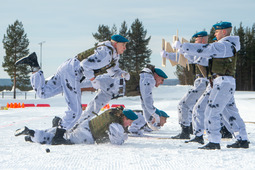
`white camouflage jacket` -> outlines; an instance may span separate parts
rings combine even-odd
[[[240,50],[240,45],[239,36],[227,36],[216,42],[209,44],[189,43],[184,43],[181,48],[182,51],[186,54],[194,56],[199,56],[205,58],[226,58],[234,56],[234,52],[236,52]]]
[[[113,59],[116,65],[115,66],[108,69],[107,72],[110,76],[115,77],[120,77],[121,75],[124,71],[119,68],[119,62],[118,64],[119,59],[119,55],[114,47],[112,46],[110,41],[106,41],[98,44],[99,45],[100,45],[104,44],[105,46],[100,46],[96,49],[94,54],[83,60],[80,64],[84,71],[83,72],[84,76],[85,74],[86,79],[90,79],[94,77],[95,77],[93,69],[94,70],[95,70],[103,68],[103,67],[108,65]],[[112,50],[107,47],[106,46],[108,46],[115,50],[113,50],[113,56],[112,54]]]
[[[208,66],[208,62],[209,58],[206,58],[194,56],[186,54],[183,56],[188,59],[188,63],[191,64],[198,64],[204,66]],[[161,58],[162,57],[169,59],[173,61],[178,62],[179,58],[179,53],[177,53],[177,59],[176,57],[176,53],[167,52],[163,50],[162,50],[160,54],[161,54]]]
[[[154,102],[152,94],[152,90],[155,86],[156,82],[153,75],[151,70],[147,68],[144,68],[142,71],[141,75],[140,73],[140,84],[139,82],[140,87],[141,99],[142,109],[143,107],[145,121],[151,123],[153,116],[156,120],[156,123],[159,123],[159,116],[155,113],[156,111],[156,107],[154,106]]]

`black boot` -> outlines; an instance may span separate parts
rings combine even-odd
[[[203,135],[199,136],[194,136],[196,137],[188,141],[185,141],[185,143],[194,142],[201,143],[199,144],[204,144],[204,142]]]
[[[198,149],[203,149],[210,150],[221,149],[220,144],[219,143],[215,143],[209,142],[208,144],[203,146],[204,147],[198,147]]]
[[[59,126],[62,119],[59,117],[55,116],[52,121],[52,127],[58,127]]]
[[[33,142],[31,138],[31,136],[26,136],[24,137],[25,141],[29,142]]]
[[[249,148],[249,142],[246,140],[237,140],[236,142],[230,145],[227,145],[227,148]]]
[[[19,129],[17,129],[14,135],[17,136],[24,135],[28,135],[33,137],[35,132],[34,130],[31,130],[25,126],[23,128]]]
[[[190,123],[189,132],[192,136],[193,133],[193,128],[192,123]]]
[[[31,72],[35,72],[39,70],[40,68],[40,67],[37,60],[37,56],[35,52],[32,53],[22,58],[17,61],[16,62],[15,64],[16,66],[20,64],[25,64],[30,66],[31,68]]]
[[[66,131],[67,130],[63,129],[57,128],[56,131],[55,135],[52,140],[52,145],[57,145],[65,144],[67,145],[72,143],[70,141],[63,138],[64,134]]]
[[[222,135],[222,138],[232,138],[232,135],[225,126],[223,126],[220,131]]]
[[[190,139],[190,132],[189,134],[190,127],[188,126],[181,125],[182,127],[182,132],[179,134],[170,138],[174,139]]]

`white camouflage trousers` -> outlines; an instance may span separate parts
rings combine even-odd
[[[208,101],[208,99],[210,95],[212,89],[210,84],[209,84],[206,89],[202,96],[200,97],[198,101],[195,105],[193,109],[192,117],[193,133],[194,135],[199,136],[203,135],[204,133],[205,128],[208,128],[207,123],[205,117],[205,111]],[[224,126],[228,129],[229,133],[230,131],[233,135],[233,129],[227,121],[226,123],[226,119],[230,118],[228,116],[228,113],[226,107],[224,110],[225,114],[223,116],[227,117],[224,120],[222,116],[221,122],[221,126],[225,125]],[[234,127],[236,127],[235,125]]]
[[[75,144],[83,144],[81,143],[90,144],[94,144],[95,142],[92,135],[90,131],[89,125],[89,121],[87,120],[82,122],[81,123],[77,129],[77,127],[67,130],[63,137],[68,140]],[[34,137],[31,137],[31,140],[36,143],[44,144],[48,144],[48,145],[52,144],[52,140],[55,135],[57,128],[58,127],[55,127],[44,130],[40,130],[36,129],[34,135]]]
[[[205,91],[199,99],[195,105],[193,109],[192,117],[193,133],[194,135],[199,136],[203,135],[204,134],[205,126],[204,128],[205,120],[205,113],[204,115],[205,110],[208,100],[209,96],[211,92],[211,85],[209,84],[206,89]]]
[[[234,96],[236,86],[234,77],[229,76],[221,76],[214,79],[213,83],[213,87],[210,94],[208,99],[208,103],[205,110],[205,119],[206,131],[208,135],[208,138],[209,142],[218,143],[220,143],[221,137],[220,129],[221,129],[222,124],[226,124],[225,125],[230,131],[234,132],[235,138],[239,140],[248,140],[247,135],[246,128],[244,122],[240,116],[237,108],[235,103]],[[223,119],[223,123],[221,122]]]
[[[82,75],[80,71],[80,64],[79,60],[73,58],[66,61],[61,65],[58,67],[57,72],[51,79],[46,82],[42,71],[39,71],[31,75],[31,84],[36,93],[37,96],[41,98],[49,98],[58,94],[63,93],[64,95],[65,100],[68,106],[68,110],[66,111],[65,112],[65,116],[62,118],[61,125],[64,129],[70,129],[80,117],[81,113],[82,113],[81,100],[81,93],[80,80]]]
[[[194,106],[200,97],[204,92],[206,88],[208,81],[206,78],[197,78],[194,83],[194,87],[191,88],[180,101],[178,107],[178,112],[179,124],[186,126],[190,126],[190,124],[192,121],[192,111]]]
[[[96,77],[96,78],[100,83],[100,88],[98,92],[94,98],[88,105],[86,109],[78,122],[85,121],[83,120],[89,119],[89,120],[91,119],[100,112],[101,108],[105,106],[109,101],[118,95],[119,95],[120,83],[121,79],[119,78],[113,78],[110,76],[106,74],[104,74]]]
[[[50,128],[45,130],[37,130],[36,128],[34,135],[34,137],[31,137],[31,140],[36,143],[45,144],[51,144],[52,142],[53,137],[55,136],[56,130],[57,129],[55,126],[54,128]]]
[[[72,143],[79,144],[84,144],[82,143],[89,144],[94,144],[95,142],[90,130],[89,125],[89,120],[86,120],[80,123],[80,124],[73,128],[68,131],[67,131],[66,135],[66,139],[69,139]]]

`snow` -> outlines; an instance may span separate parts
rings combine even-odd
[[[178,124],[177,105],[183,95],[184,95],[191,86],[160,86],[159,88],[155,88],[153,92],[156,107],[167,112],[170,116],[165,126],[158,131],[153,132],[149,135],[160,137],[161,138],[137,137],[130,137],[123,145],[119,146],[109,144],[91,145],[60,145],[56,146],[48,145],[42,145],[34,143],[25,142],[23,136],[15,137],[14,133],[16,129],[26,126],[32,129],[45,129],[51,127],[51,122],[54,116],[63,116],[66,108],[65,102],[63,96],[59,95],[49,99],[35,99],[34,93],[28,93],[26,101],[22,92],[15,101],[11,96],[6,96],[0,100],[0,105],[4,106],[8,103],[15,102],[19,102],[39,104],[46,103],[51,105],[51,107],[36,107],[4,110],[0,110],[0,139],[1,143],[0,148],[0,169],[99,169],[119,169],[123,170],[128,169],[250,169],[255,168],[255,147],[252,146],[255,141],[255,124],[250,122],[255,122],[255,92],[243,92],[237,91],[235,95],[237,106],[243,119],[247,122],[246,125],[249,139],[251,143],[249,149],[232,149],[226,148],[227,144],[234,143],[236,139],[223,139],[221,143],[221,150],[202,150],[196,149],[202,145],[195,143],[184,143],[185,140],[161,139],[165,137],[170,137],[180,132],[180,127]],[[141,109],[139,97],[125,97],[113,100],[108,104],[124,104],[126,108],[135,109]],[[87,92],[82,94],[82,103],[86,104],[94,97],[94,93]],[[51,149],[49,153],[45,152],[47,148]],[[206,144],[208,138],[205,136]]]

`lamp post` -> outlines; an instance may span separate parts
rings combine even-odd
[[[46,42],[44,41],[41,42],[37,44],[41,45],[40,46],[40,66],[42,70],[42,44]]]

